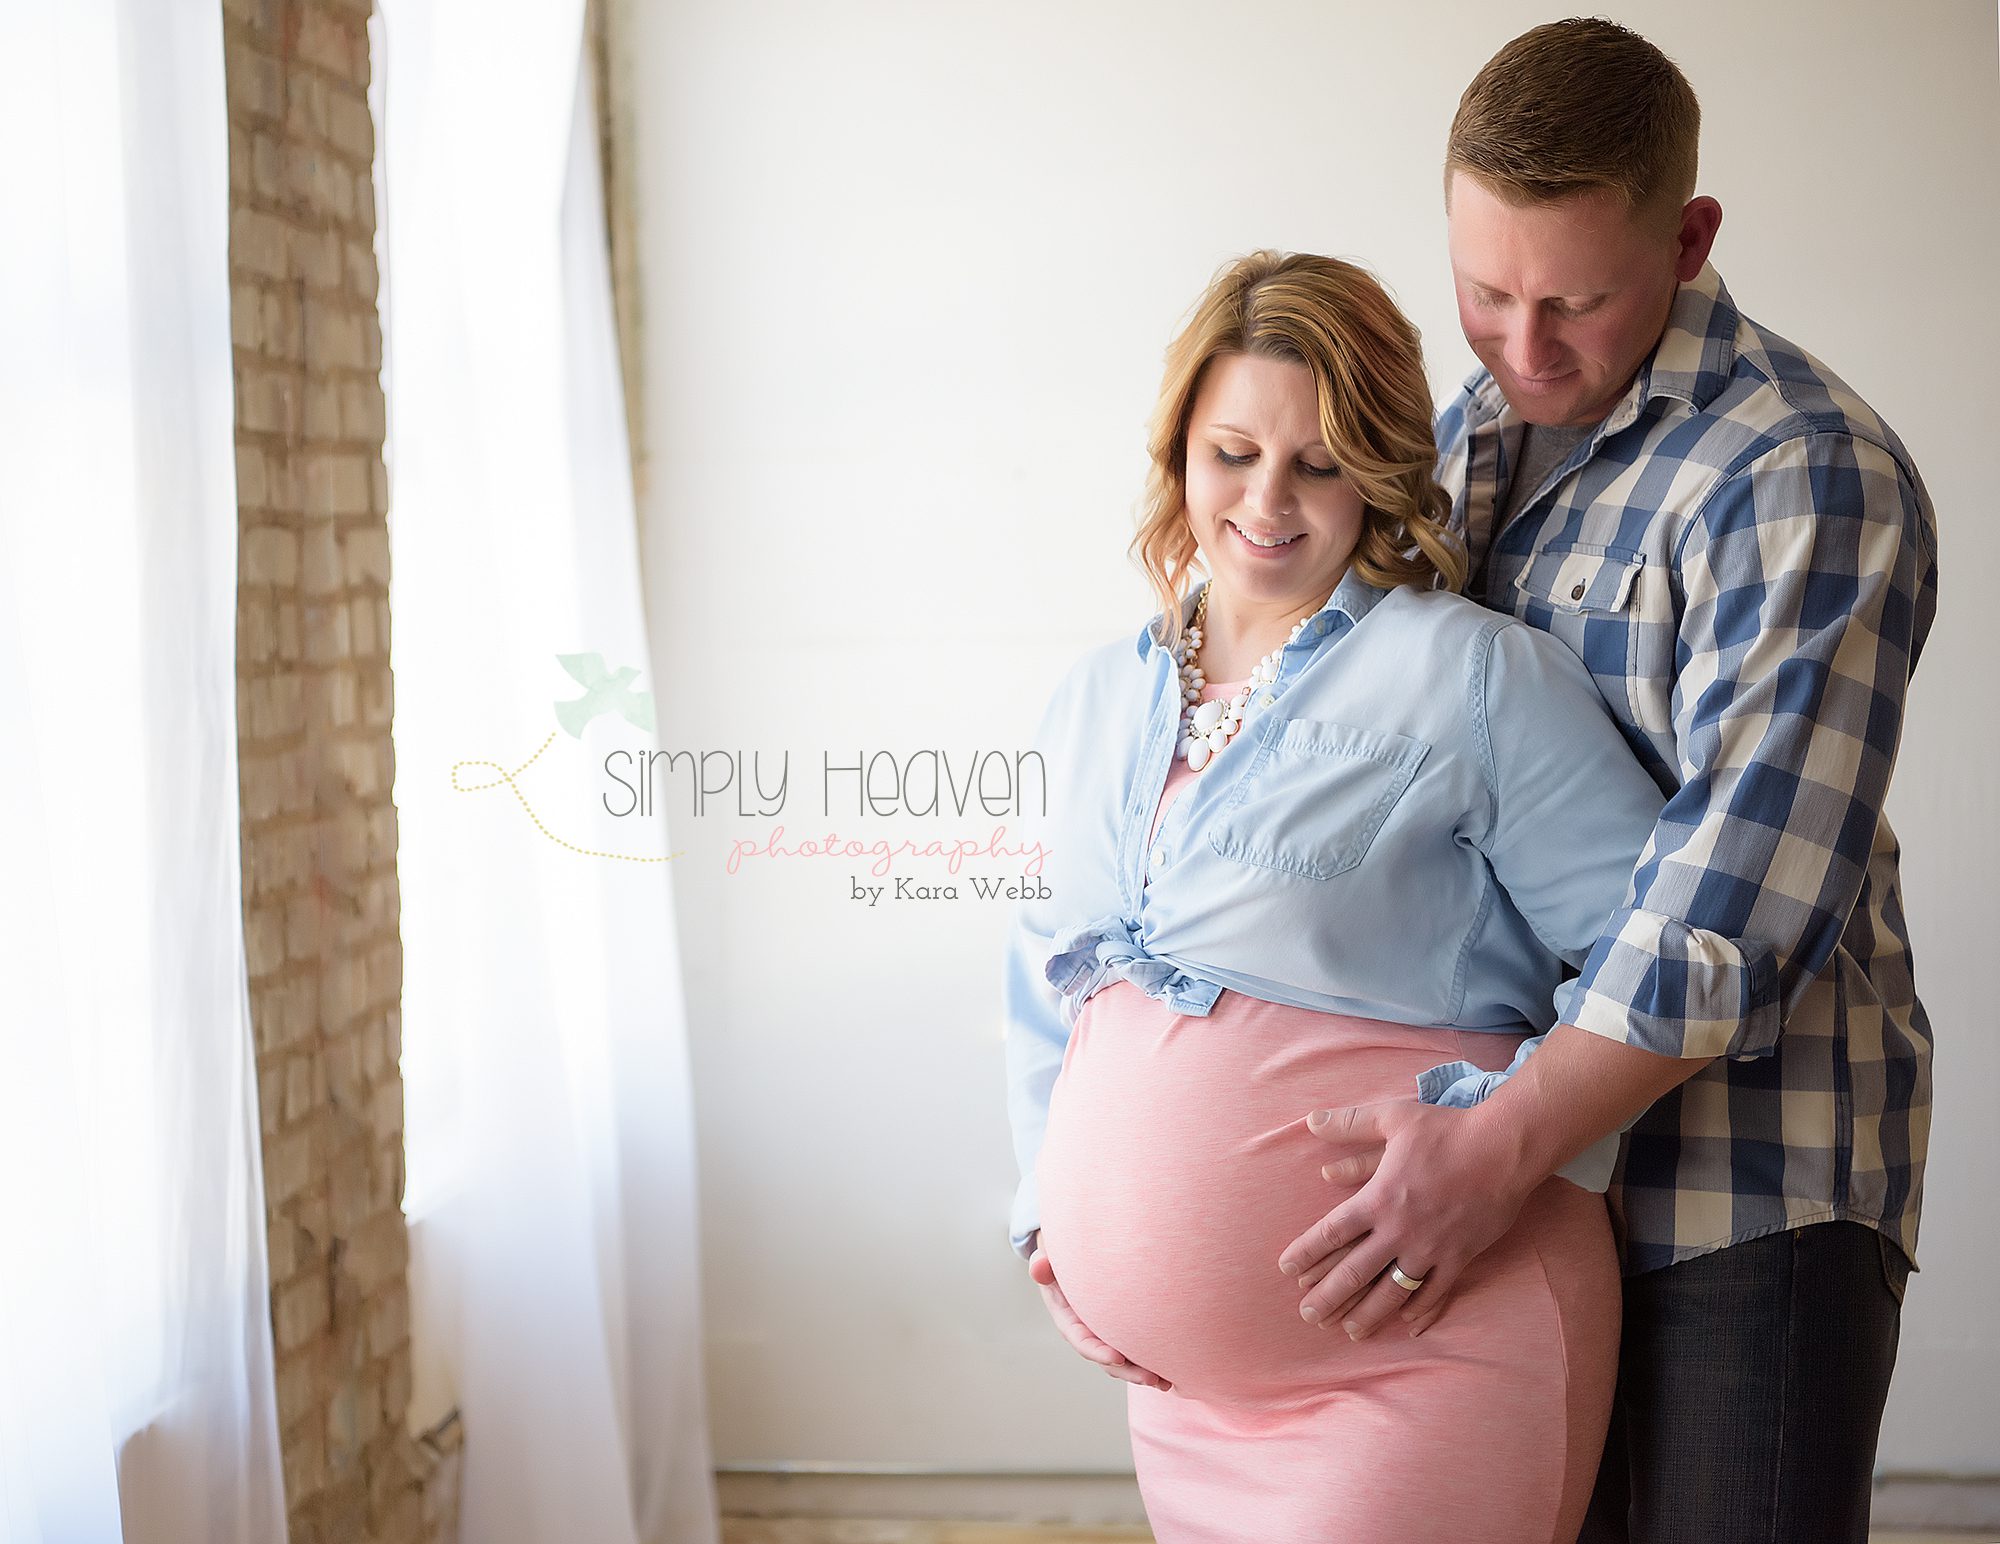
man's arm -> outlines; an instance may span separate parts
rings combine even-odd
[[[1562,1026],[1522,1068],[1523,1087],[1497,1089],[1478,1111],[1373,1105],[1338,1113],[1321,1134],[1364,1150],[1351,1163],[1376,1178],[1286,1249],[1280,1263],[1310,1272],[1339,1253],[1304,1303],[1374,1325],[1399,1308],[1434,1315],[1464,1265],[1505,1232],[1535,1185],[1572,1156],[1718,1056],[1757,1057],[1773,1051],[1783,1019],[1831,956],[1859,897],[1900,732],[1905,691],[1935,606],[1935,536],[1916,492],[1886,449],[1845,434],[1817,433],[1778,444],[1723,481],[1691,524],[1678,558],[1684,598],[1673,709],[1683,785],[1666,806],[1632,879],[1632,900],[1610,919],[1576,979],[1557,993]],[[1369,1292],[1379,1259],[1430,1272],[1418,1294]],[[1617,1058],[1577,1036],[1586,1034],[1632,1055]]]
[[[1663,809],[1652,846],[1633,876],[1633,902],[1607,924],[1576,980],[1557,993],[1558,1017],[1594,1033],[1665,1055],[1755,1057],[1772,1051],[1782,1023],[1831,958],[1858,901],[1887,792],[1909,681],[1935,606],[1935,537],[1916,494],[1888,450],[1845,434],[1821,433],[1782,442],[1721,483],[1691,525],[1678,556],[1684,599],[1673,710],[1682,785]]]
[[[1657,1054],[1562,1023],[1551,1030],[1533,1055],[1467,1115],[1484,1123],[1497,1160],[1519,1176],[1516,1182],[1531,1190],[1609,1132],[1619,1131],[1668,1093],[1710,1064],[1713,1058],[1682,1058]]]

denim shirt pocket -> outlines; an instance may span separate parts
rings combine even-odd
[[[1645,555],[1634,549],[1576,543],[1537,552],[1513,583],[1531,603],[1546,608],[1550,615],[1544,629],[1567,645],[1588,666],[1614,713],[1630,725],[1644,725],[1651,717],[1633,695],[1634,662],[1639,619],[1633,600],[1645,566]]]
[[[1274,721],[1209,826],[1209,846],[1221,857],[1314,879],[1328,879],[1360,863],[1394,806],[1409,787],[1431,746],[1407,735],[1317,720],[1296,718]]]

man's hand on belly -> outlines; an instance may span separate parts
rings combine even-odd
[[[1348,1154],[1321,1169],[1326,1178],[1362,1187],[1285,1247],[1278,1266],[1300,1279],[1302,1314],[1314,1309],[1319,1324],[1338,1323],[1359,1340],[1399,1313],[1415,1336],[1436,1320],[1465,1266],[1506,1233],[1537,1186],[1605,1134],[1614,1132],[1709,1063],[1709,1059],[1662,1056],[1561,1023],[1515,1073],[1477,1105],[1464,1111],[1400,1099],[1327,1111],[1314,1133]],[[1387,1273],[1392,1263],[1423,1286],[1408,1291]]]
[[[1120,1380],[1166,1390],[1172,1386],[1168,1381],[1130,1361],[1089,1330],[1070,1306],[1056,1281],[1052,1264],[1040,1245],[1038,1233],[1036,1244],[1028,1263],[1031,1277],[1040,1287],[1044,1303],[1062,1335],[1080,1355],[1103,1366],[1106,1372]]]
[[[1392,1314],[1411,1308],[1419,1314],[1409,1333],[1426,1329],[1467,1264],[1507,1232],[1543,1175],[1524,1172],[1478,1108],[1466,1111],[1397,1099],[1313,1113],[1330,1117],[1310,1130],[1334,1146],[1356,1151],[1321,1168],[1327,1179],[1363,1186],[1290,1243],[1279,1257],[1279,1268],[1299,1278],[1301,1316],[1316,1324],[1341,1326],[1354,1340],[1363,1339]],[[1387,1273],[1393,1264],[1424,1286],[1409,1291]]]

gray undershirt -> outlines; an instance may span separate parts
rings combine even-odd
[[[1566,459],[1576,446],[1595,432],[1598,425],[1594,423],[1578,427],[1527,425],[1517,464],[1513,471],[1496,529],[1505,525],[1542,484],[1545,478]]]

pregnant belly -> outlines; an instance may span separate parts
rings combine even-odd
[[[1461,1057],[1484,1067],[1505,1068],[1522,1038],[1405,1026],[1295,1009],[1224,991],[1208,1017],[1182,1016],[1125,980],[1099,990],[1083,1005],[1051,1096],[1045,1141],[1037,1162],[1043,1245],[1070,1305],[1095,1334],[1127,1357],[1201,1397],[1279,1398],[1311,1387],[1314,1368],[1351,1345],[1340,1331],[1306,1324],[1298,1315],[1299,1288],[1276,1263],[1285,1246],[1353,1190],[1321,1179],[1319,1166],[1341,1154],[1306,1128],[1313,1108],[1415,1096],[1415,1075],[1428,1067]]]

